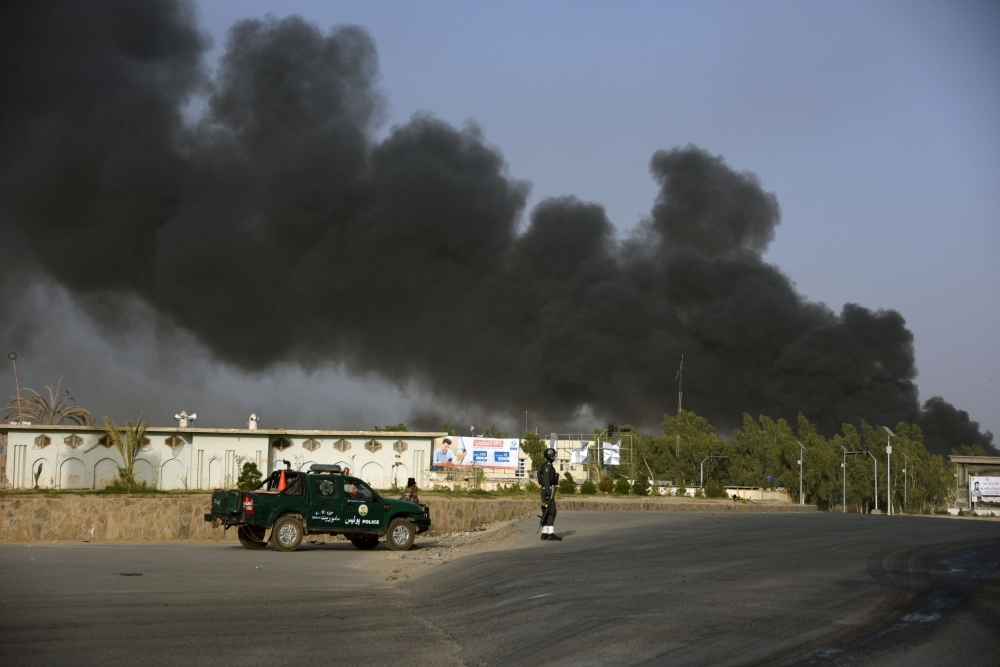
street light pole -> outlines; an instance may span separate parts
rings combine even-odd
[[[19,383],[16,368],[16,360],[17,356],[15,352],[8,353],[8,359],[12,362],[15,381],[18,410],[18,424],[20,424],[23,417],[21,410]]]
[[[701,488],[704,489],[704,463],[711,459],[728,459],[728,456],[720,455],[715,455],[712,453],[701,462]]]
[[[908,477],[907,478],[908,471],[910,458],[907,454],[903,453],[905,461],[903,470],[904,474],[904,512],[909,510],[908,509],[907,493]]]
[[[868,455],[872,457],[875,462],[875,510],[878,511],[878,487],[877,464],[878,462],[876,457],[869,451],[867,451]]]
[[[887,446],[886,450],[887,456],[887,493],[888,515],[892,516],[892,502],[891,495],[892,491],[891,480],[891,454],[892,450],[891,443],[891,437],[895,436],[894,432],[886,426],[882,426],[883,430],[887,433]]]
[[[800,469],[800,505],[804,505],[803,486],[803,467],[804,451],[809,450],[800,441],[796,441],[800,448],[800,457],[798,462]]]
[[[682,411],[683,381],[683,353],[681,359],[680,366],[675,378],[678,382],[678,394],[677,415],[678,419],[677,426],[676,441],[675,458],[679,459],[680,433],[679,435],[680,427],[679,419]]]
[[[846,457],[848,454],[855,455],[863,452],[855,451],[849,451],[841,445],[843,452],[843,461],[842,465],[843,473],[843,513],[846,513]]]

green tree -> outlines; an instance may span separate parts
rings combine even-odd
[[[701,461],[710,453],[720,454],[728,452],[728,445],[717,436],[716,429],[703,417],[692,412],[684,410],[678,415],[665,414],[663,424],[663,435],[655,439],[651,438],[640,447],[640,456],[656,474],[669,475],[674,482],[684,484],[698,481]],[[725,466],[718,461],[706,462],[706,471]],[[677,435],[680,435],[680,450],[677,456]]]
[[[529,457],[532,463],[532,469],[536,471],[541,467],[544,457],[544,442],[536,433],[529,431],[524,431],[521,441],[521,448]]]
[[[445,432],[450,436],[455,436],[456,434],[454,427],[447,423],[443,423],[441,429],[441,430]]]
[[[619,495],[628,495],[631,491],[631,486],[626,477],[619,477],[615,482],[613,488],[614,494]]]
[[[607,494],[613,492],[614,482],[609,476],[605,475],[601,477],[598,483],[597,488],[600,493]]]
[[[136,422],[127,421],[124,427],[120,428],[113,423],[108,417],[104,416],[105,431],[110,441],[119,453],[123,462],[118,465],[118,473],[117,478],[113,484],[126,490],[133,490],[141,486],[134,476],[134,467],[140,450],[145,443],[145,433],[147,425],[140,415]]]
[[[591,480],[586,480],[581,484],[580,489],[580,493],[584,495],[594,495],[598,492],[598,488]]]
[[[237,486],[240,491],[248,491],[256,487],[262,481],[262,475],[258,467],[255,462],[250,461],[243,463],[237,482]]]
[[[726,488],[722,483],[715,480],[711,480],[707,482],[705,489],[705,495],[709,498],[727,498]]]
[[[408,432],[409,430],[404,423],[400,423],[395,425],[388,425],[383,427],[375,426],[371,429],[375,432]]]
[[[558,485],[559,490],[561,494],[571,495],[576,492],[576,485],[570,473],[566,472],[564,476],[560,481]]]
[[[649,494],[649,481],[647,475],[644,473],[639,473],[635,478],[631,490],[634,495],[645,496]]]
[[[502,439],[510,437],[509,433],[505,431],[500,430],[495,424],[491,424],[483,433],[483,437],[492,438],[500,438]]]

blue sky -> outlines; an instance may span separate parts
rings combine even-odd
[[[532,201],[566,193],[603,204],[620,229],[629,229],[649,211],[656,191],[647,166],[654,150],[693,143],[724,157],[733,168],[755,172],[781,203],[784,218],[767,258],[791,276],[801,292],[838,310],[846,302],[901,311],[915,335],[921,399],[940,394],[1000,435],[1000,39],[1000,4],[981,2],[629,2],[506,2],[502,3],[201,1],[200,22],[215,37],[214,59],[221,52],[227,28],[240,18],[299,14],[325,29],[340,22],[363,25],[377,40],[389,113],[384,130],[422,111],[459,125],[474,121],[505,155],[513,175],[533,183]]]

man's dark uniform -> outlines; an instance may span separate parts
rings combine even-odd
[[[559,475],[553,464],[556,454],[554,449],[550,448],[545,450],[545,460],[537,472],[536,479],[542,488],[541,492],[542,512],[541,522],[543,526],[541,540],[562,540],[554,532],[554,523],[557,512],[555,498],[555,493],[559,480]]]

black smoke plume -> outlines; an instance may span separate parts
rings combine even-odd
[[[540,202],[521,227],[529,186],[508,174],[502,155],[473,127],[458,129],[426,115],[391,129],[384,141],[373,138],[384,115],[376,48],[364,29],[340,26],[326,33],[298,18],[241,21],[231,29],[218,72],[210,76],[203,58],[210,41],[197,27],[192,6],[173,0],[5,3],[0,13],[0,217],[5,239],[21,252],[3,262],[5,283],[44,273],[82,300],[97,319],[115,318],[116,302],[137,297],[200,340],[217,358],[247,370],[289,361],[311,368],[333,362],[400,383],[416,380],[442,398],[511,414],[527,407],[552,421],[569,420],[585,406],[596,417],[653,425],[675,402],[674,374],[682,352],[687,360],[687,406],[722,426],[737,424],[742,412],[792,417],[800,410],[829,433],[845,422],[922,421],[939,452],[960,443],[990,445],[993,437],[939,398],[918,406],[912,336],[899,313],[846,305],[839,314],[799,296],[787,276],[761,258],[781,218],[777,200],[752,174],[733,171],[721,158],[692,146],[654,153],[650,168],[661,189],[648,220],[627,238],[619,238],[601,206],[569,197]],[[197,120],[186,119],[185,110],[195,100],[207,101]]]

